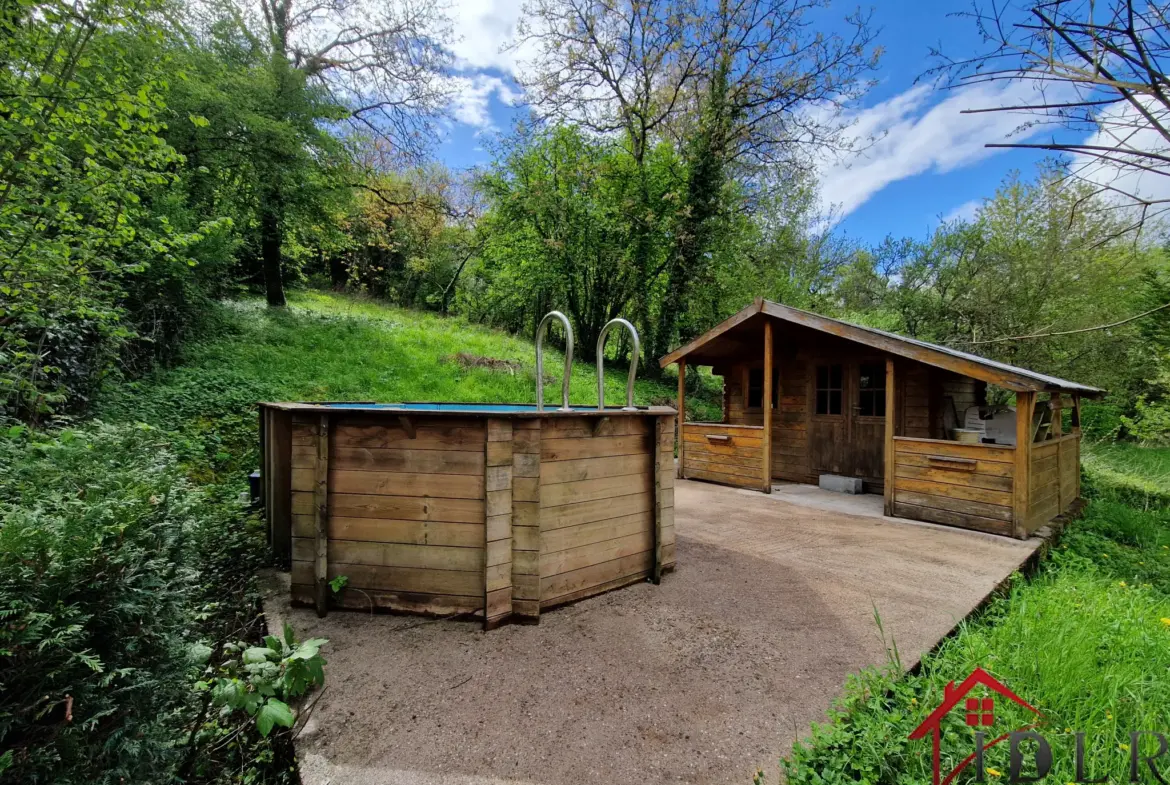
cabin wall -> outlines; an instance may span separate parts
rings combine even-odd
[[[759,488],[763,485],[762,462],[763,426],[704,423],[685,423],[683,431],[683,478],[704,480],[738,487]]]
[[[896,516],[950,525],[1009,536],[1013,535],[1014,450],[1010,448],[937,440],[894,437],[895,470],[891,508]]]
[[[1080,435],[1076,433],[1032,444],[1029,460],[1029,490],[1027,500],[1027,511],[1024,517],[1026,532],[1030,533],[1067,511],[1079,496]]]

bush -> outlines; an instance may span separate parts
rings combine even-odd
[[[200,720],[200,677],[222,671],[223,641],[244,639],[242,647],[263,638],[253,574],[266,555],[259,522],[230,499],[230,490],[197,489],[188,481],[165,433],[147,425],[113,425],[95,422],[81,429],[34,435],[18,425],[0,437],[0,700],[0,778],[32,783],[111,783],[161,781],[187,766],[195,781],[211,781],[226,771],[251,782],[287,778],[287,766],[270,772],[256,761],[272,755],[243,706]],[[200,748],[211,740],[219,741],[214,756]],[[200,663],[215,649],[217,656],[206,666]]]
[[[191,566],[191,534],[203,514],[200,494],[182,481],[158,432],[146,427],[118,428],[98,423],[81,431],[66,431],[53,438],[28,438],[16,427],[0,443],[0,617],[0,743],[9,750],[7,764],[24,781],[140,782],[171,763],[173,708],[184,701],[187,661],[184,639],[192,620],[185,598],[198,578]]]

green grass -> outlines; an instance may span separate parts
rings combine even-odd
[[[1142,509],[1170,505],[1170,448],[1158,447],[1147,447],[1125,442],[1100,442],[1084,445],[1082,460],[1083,467],[1093,486]]]
[[[183,365],[137,382],[112,385],[99,405],[99,416],[117,420],[145,420],[186,438],[180,448],[196,467],[199,480],[221,480],[228,473],[240,477],[256,464],[256,403],[262,401],[430,401],[530,403],[535,401],[535,363],[533,342],[458,319],[390,307],[376,301],[323,292],[294,292],[286,309],[268,309],[260,299],[225,303],[221,328],[210,337],[186,350]],[[576,405],[597,405],[596,378],[591,347],[577,347],[569,399]],[[658,382],[640,377],[635,386],[635,403],[673,405],[677,383],[670,378]],[[559,405],[564,357],[549,347],[545,357],[545,403]],[[694,418],[719,418],[719,396],[708,381],[705,390],[687,399]],[[623,403],[627,370],[609,362],[606,377],[606,402],[612,405]],[[515,371],[463,366],[452,359],[458,352],[516,362]]]

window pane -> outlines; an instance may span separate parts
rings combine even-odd
[[[829,399],[828,414],[838,415],[841,414],[842,394],[840,390],[830,390],[828,393]]]
[[[749,380],[748,399],[747,404],[748,408],[762,408],[763,376],[763,370],[758,368],[749,369]]]
[[[886,407],[886,394],[884,389],[874,392],[874,409],[875,407],[874,416],[881,417],[885,417]]]
[[[862,389],[859,394],[859,400],[858,415],[866,417],[873,416],[873,392],[868,390]]]
[[[828,374],[829,370],[827,366],[817,366],[817,378],[816,385],[818,389],[824,389],[828,387]]]
[[[843,373],[841,365],[832,365],[830,368],[830,388],[839,389],[842,387],[842,381]]]
[[[821,390],[816,392],[816,414],[823,415],[828,413],[828,392]]]

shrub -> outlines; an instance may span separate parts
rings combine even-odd
[[[243,648],[263,639],[253,575],[266,554],[259,522],[231,500],[231,488],[197,489],[189,482],[165,432],[145,425],[114,425],[95,422],[81,429],[34,435],[18,425],[0,436],[0,699],[0,778],[33,783],[117,783],[167,780],[198,757],[191,781],[211,781],[226,771],[246,781],[279,781],[289,776],[287,768],[268,768],[275,739],[263,739],[247,706],[230,705],[214,717],[199,716],[205,694],[198,681],[205,673],[229,674],[231,654],[219,641]],[[275,654],[312,659],[313,653],[285,638]],[[281,688],[280,697],[296,697],[298,691]],[[214,755],[203,746],[216,739]]]

